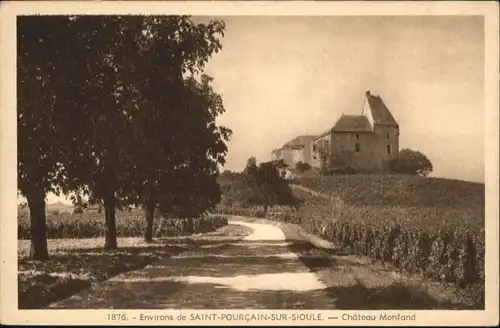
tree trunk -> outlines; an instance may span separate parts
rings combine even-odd
[[[35,260],[48,260],[49,256],[48,254],[46,232],[45,198],[45,191],[41,188],[35,188],[27,197],[30,214],[30,230],[31,234],[30,259]]]
[[[104,199],[105,221],[106,227],[105,242],[104,249],[117,249],[116,222],[116,199],[114,195],[108,197]]]
[[[144,205],[144,209],[146,218],[146,223],[145,236],[144,234],[145,241],[149,243],[153,241],[153,227],[154,211],[155,209],[153,204],[149,203]]]
[[[194,232],[194,226],[193,219],[192,217],[188,217],[187,220],[187,230],[189,234],[193,234]]]

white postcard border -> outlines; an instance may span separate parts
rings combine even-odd
[[[498,3],[490,1],[478,2],[432,2],[428,1],[412,2],[329,2],[303,1],[299,2],[215,1],[169,1],[161,2],[145,1],[64,1],[10,2],[0,3],[0,43],[2,50],[1,62],[0,133],[0,208],[1,212],[0,231],[1,272],[0,287],[0,319],[3,324],[37,324],[92,325],[96,324],[171,325],[308,325],[343,326],[406,325],[416,326],[425,325],[469,326],[498,324],[499,260],[499,210],[498,206],[499,190],[499,35]],[[273,310],[150,310],[17,310],[17,285],[16,192],[17,188],[16,153],[16,95],[15,91],[16,39],[16,16],[27,14],[176,14],[229,16],[238,15],[393,15],[481,15],[485,17],[485,142],[486,238],[486,309],[482,311],[446,311],[436,310],[414,311],[367,311],[319,310],[315,311]],[[299,313],[322,314],[323,318],[340,317],[336,320],[312,321],[264,321],[252,320],[248,315],[260,313]],[[416,314],[416,321],[349,321],[341,320],[342,315],[357,313],[366,315],[383,313],[398,314]],[[219,320],[209,321],[189,321],[191,314],[219,314]],[[141,315],[159,315],[172,314],[175,320],[140,320]],[[110,313],[126,314],[128,320],[122,322],[107,320]],[[229,314],[244,314],[243,320],[229,320]],[[220,318],[225,313],[227,321]]]

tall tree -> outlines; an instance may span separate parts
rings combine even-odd
[[[188,160],[184,152],[186,145],[178,141],[195,134],[187,119],[205,116],[203,110],[195,113],[191,110],[200,100],[191,97],[189,84],[184,75],[198,73],[212,54],[220,49],[220,44],[215,36],[222,33],[224,25],[218,22],[202,25],[195,25],[186,16],[151,17],[139,16],[77,18],[81,23],[92,20],[88,26],[100,26],[97,41],[87,37],[81,44],[87,50],[90,46],[89,41],[93,41],[93,50],[98,49],[104,60],[87,68],[87,72],[97,77],[86,94],[86,102],[94,106],[85,106],[86,128],[85,143],[89,145],[83,161],[78,161],[70,172],[86,186],[85,191],[95,199],[104,201],[106,232],[105,248],[116,248],[115,208],[120,204],[142,204],[147,220],[145,239],[151,241],[153,215],[157,202],[156,197],[162,181],[167,181],[173,170]]]
[[[212,78],[202,74],[199,81],[192,77],[186,79],[186,86],[182,95],[192,103],[187,107],[184,118],[178,122],[178,128],[185,132],[179,136],[176,150],[182,158],[182,163],[176,167],[170,184],[164,184],[162,198],[160,202],[161,212],[165,214],[175,215],[188,219],[189,227],[192,232],[192,219],[215,207],[220,200],[221,191],[217,181],[220,166],[224,165],[227,148],[226,142],[231,138],[231,129],[216,124],[216,119],[224,110],[221,96],[216,93],[211,85]],[[175,190],[164,190],[175,184]]]
[[[203,73],[204,65],[212,55],[222,49],[218,38],[222,35],[225,27],[222,21],[212,21],[207,24],[193,24],[188,16],[177,17],[152,17],[147,19],[146,28],[148,40],[142,48],[142,57],[134,61],[134,65],[140,73],[134,83],[143,101],[144,107],[137,115],[136,131],[141,136],[137,140],[145,139],[153,141],[139,146],[140,151],[135,153],[134,167],[139,168],[134,193],[139,196],[145,210],[147,224],[144,237],[149,242],[152,238],[153,213],[159,202],[165,202],[162,207],[165,213],[167,206],[183,208],[186,199],[192,199],[193,194],[200,199],[190,202],[191,206],[205,204],[201,198],[210,195],[211,189],[204,190],[207,194],[196,192],[213,175],[218,173],[217,166],[223,164],[231,131],[227,128],[216,125],[215,120],[224,110],[221,97],[213,89],[211,85],[212,79]],[[175,183],[175,178],[188,176],[190,189]],[[178,196],[173,199],[165,200],[172,191]]]
[[[135,50],[129,31],[137,24],[136,20],[126,20],[118,16],[79,16],[72,20],[71,29],[75,38],[72,50],[72,66],[66,77],[65,99],[57,104],[71,109],[78,114],[76,123],[78,133],[72,140],[75,146],[73,151],[68,154],[69,159],[66,165],[70,176],[77,180],[82,191],[90,196],[91,202],[103,201],[106,228],[105,248],[117,248],[115,214],[116,208],[121,204],[120,197],[126,194],[125,186],[130,177],[128,169],[130,165],[129,156],[129,137],[134,123],[128,114],[131,95],[131,87],[127,82],[131,73],[126,65],[127,53]],[[73,88],[78,88],[79,94],[74,97],[69,96]]]
[[[65,85],[65,77],[69,64],[64,58],[69,58],[72,39],[68,26],[71,20],[66,16],[53,16],[49,18],[40,16],[19,16],[17,20],[17,79],[18,187],[21,194],[26,197],[30,212],[31,236],[30,258],[43,261],[48,258],[46,234],[45,199],[47,192],[59,193],[62,188],[67,190],[72,184],[66,173],[64,164],[74,133],[73,122],[78,119],[69,108],[62,109],[58,104],[61,100],[61,87]],[[69,98],[75,94],[68,94]]]
[[[188,143],[178,142],[191,133],[189,115],[202,118],[199,122],[209,123],[215,112],[220,111],[219,98],[209,93],[193,99],[193,82],[185,75],[200,73],[209,57],[221,47],[217,37],[223,34],[224,24],[218,21],[196,25],[186,16],[153,17],[137,16],[99,16],[61,17],[27,17],[19,29],[19,41],[18,57],[20,70],[18,81],[21,102],[19,106],[19,187],[32,209],[33,257],[47,258],[45,231],[44,198],[47,191],[75,191],[89,195],[91,202],[103,201],[107,226],[105,248],[116,248],[115,208],[140,201],[149,209],[156,203],[152,198],[161,181],[166,181],[178,167],[192,161],[183,149]],[[225,133],[224,129],[208,124],[220,136]],[[215,155],[224,157],[225,149]],[[208,84],[201,82],[201,90]]]

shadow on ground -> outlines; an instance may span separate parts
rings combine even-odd
[[[40,309],[55,301],[68,297],[96,283],[103,281],[120,273],[138,269],[167,256],[176,255],[189,249],[194,246],[189,243],[174,245],[163,245],[156,247],[126,247],[114,250],[104,250],[100,248],[93,249],[61,251],[54,251],[48,261],[35,261],[24,258],[18,260],[18,308],[23,309]]]
[[[44,269],[38,266],[49,265],[57,266],[64,262],[64,268],[75,274],[73,290],[67,295],[78,293],[49,307],[53,309],[195,309],[355,309],[359,310],[392,309],[454,309],[459,307],[453,304],[439,303],[423,291],[403,284],[392,283],[381,287],[368,286],[365,282],[349,273],[349,269],[364,265],[348,263],[342,255],[332,250],[321,249],[300,238],[291,238],[285,241],[269,240],[250,241],[227,238],[216,240],[207,237],[158,247],[133,247],[104,252],[100,249],[77,252],[55,254],[49,263],[24,262],[19,267],[26,271],[58,272],[57,268]],[[42,306],[34,301],[39,295],[29,295],[25,292],[22,298],[24,308],[47,307],[49,296],[45,296],[45,302]],[[325,288],[317,279],[325,271],[332,272],[339,280]],[[111,278],[84,291],[82,281],[88,284]],[[92,277],[79,277],[78,273],[92,271]],[[26,283],[32,281],[26,273]],[[47,280],[43,286],[49,286],[51,282]]]
[[[200,242],[197,248],[179,255],[160,260],[140,270],[119,275],[97,286],[91,291],[84,292],[53,305],[52,308],[81,308],[148,309],[154,308],[227,309],[298,309],[335,308],[334,303],[328,298],[317,280],[289,249],[289,245],[283,241],[265,240],[263,241],[242,241],[238,242],[218,241]]]
[[[423,291],[418,289],[409,287],[405,285],[396,283],[384,287],[368,288],[363,283],[359,283],[351,286],[331,287],[326,289],[331,298],[336,299],[336,304],[338,309],[363,310],[421,310],[444,309],[466,310],[471,308],[460,304],[456,304],[449,302],[439,302]]]
[[[156,238],[152,243],[141,245],[136,245],[132,247],[121,247],[115,250],[105,250],[100,247],[93,248],[67,249],[55,249],[50,251],[50,261],[34,261],[23,257],[18,260],[18,308],[23,309],[35,309],[46,308],[50,303],[55,302],[80,292],[121,273],[140,269],[156,261],[211,243],[215,240],[230,242],[234,242],[253,231],[246,227],[230,224],[215,231],[199,235],[175,237]],[[78,245],[78,240],[73,241]]]
[[[67,301],[59,304],[58,308],[103,309],[109,308],[118,309],[242,309],[316,309],[335,308],[333,303],[328,305],[319,291],[307,291],[303,292],[289,291],[257,290],[240,291],[229,288],[223,284],[203,283],[192,284],[176,281],[160,281],[162,282],[134,283],[126,283],[112,282],[107,285],[107,292],[103,294],[95,293],[91,295],[77,295],[71,302]]]
[[[405,285],[396,283],[381,287],[368,287],[360,281],[355,279],[351,283],[322,289],[317,286],[308,287],[302,276],[310,272],[316,272],[323,269],[336,270],[339,265],[344,265],[343,260],[326,256],[325,251],[303,241],[298,241],[287,244],[275,241],[242,241],[238,243],[218,242],[201,243],[203,247],[156,262],[142,270],[120,275],[104,283],[90,293],[83,293],[57,304],[54,308],[76,308],[153,309],[171,308],[176,309],[353,309],[361,310],[394,309],[456,309],[461,307],[450,303],[443,304],[438,302],[424,292]],[[279,280],[283,282],[283,287],[270,286]],[[264,283],[276,275],[278,280]],[[294,257],[290,250],[303,256]]]

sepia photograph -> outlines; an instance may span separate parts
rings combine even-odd
[[[2,290],[1,316],[7,317],[5,303],[27,315],[37,310],[109,310],[95,322],[103,324],[184,322],[188,324],[285,323],[323,325],[378,324],[411,324],[424,319],[421,310],[448,310],[448,318],[470,311],[498,321],[498,112],[498,88],[488,79],[486,65],[499,60],[488,56],[487,46],[498,46],[498,39],[488,40],[498,27],[498,16],[492,25],[484,14],[389,14],[324,13],[269,15],[250,6],[254,13],[207,10],[164,12],[122,11],[110,1],[106,13],[79,11],[11,13],[12,77],[2,70],[3,97],[10,82],[12,114],[2,122],[2,139],[12,129],[8,150],[2,141],[2,166],[11,166],[2,170],[2,210],[13,208],[12,212],[2,212],[2,237],[8,234],[12,281],[7,282],[5,251],[2,255],[2,287],[9,285],[16,298]],[[499,8],[479,2],[477,8]],[[488,289],[493,303],[487,304]]]

